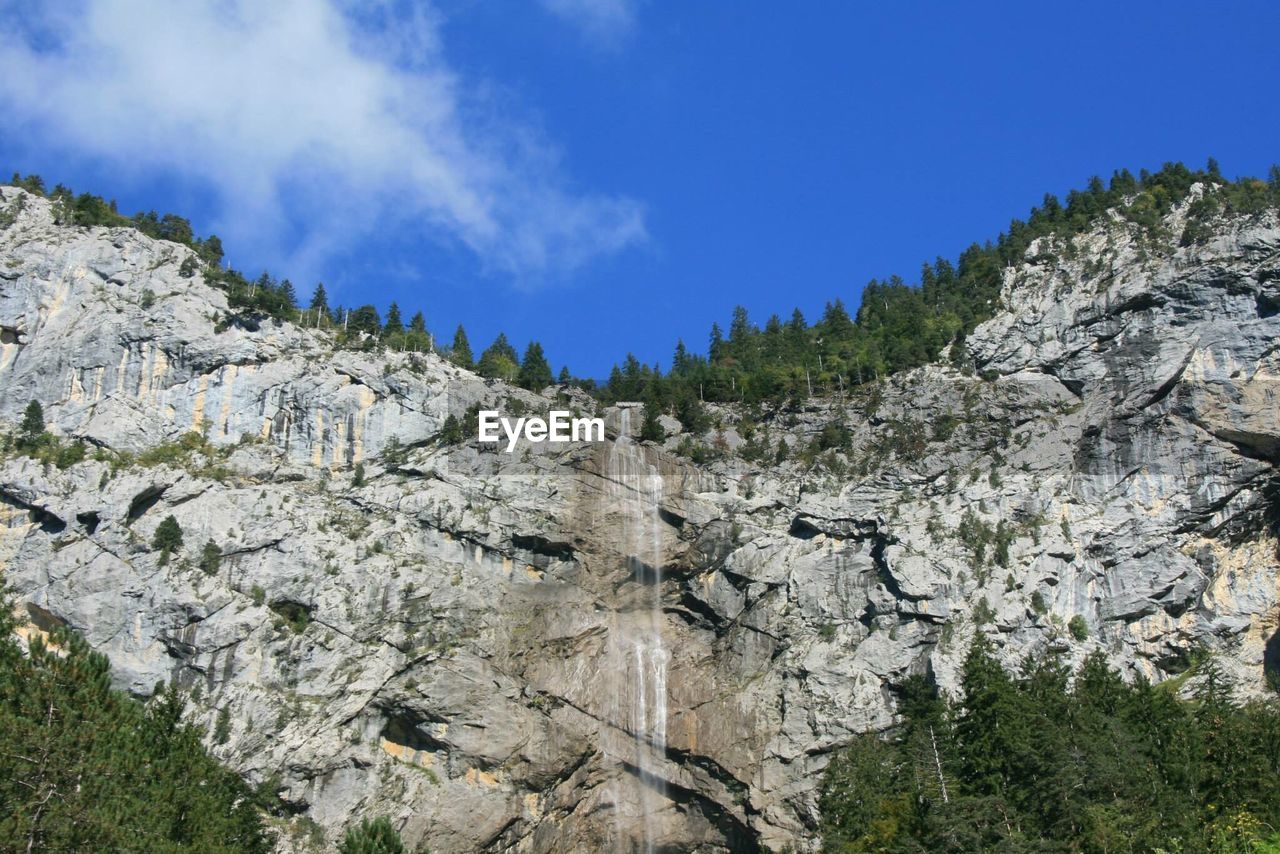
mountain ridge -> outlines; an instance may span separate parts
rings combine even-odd
[[[617,411],[563,387],[539,394],[466,371],[433,354],[341,350],[322,334],[267,318],[240,326],[224,293],[182,270],[189,249],[126,230],[58,226],[48,201],[3,187],[3,205],[29,199],[0,235],[0,415],[16,424],[29,400],[41,401],[53,434],[87,450],[62,468],[10,449],[0,464],[0,564],[19,598],[65,622],[111,658],[113,682],[142,697],[167,682],[192,694],[190,717],[211,731],[226,709],[227,740],[210,749],[257,784],[277,773],[289,829],[280,846],[304,848],[312,826],[332,840],[358,815],[389,814],[407,840],[449,850],[592,850],[613,837],[607,788],[628,776],[600,755],[608,615],[624,611],[639,588],[616,536],[600,446],[501,456],[445,429],[479,403],[533,410],[558,404],[602,411],[616,434]],[[1196,241],[1152,240],[1120,216],[1063,240],[1040,237],[1001,278],[1002,309],[963,340],[959,357],[817,399],[751,408],[707,402],[707,428],[695,435],[665,417],[666,439],[639,446],[661,478],[662,614],[672,649],[663,843],[707,850],[817,846],[817,784],[833,753],[860,733],[889,725],[896,709],[888,685],[922,672],[953,688],[967,637],[988,635],[1004,665],[1047,649],[1073,665],[1100,648],[1130,677],[1173,678],[1199,648],[1216,652],[1241,692],[1261,694],[1280,657],[1280,559],[1276,545],[1280,348],[1280,221],[1269,211],[1211,217]],[[1164,235],[1183,233],[1204,190],[1193,187],[1158,220]],[[188,544],[163,565],[151,544],[156,528],[172,514]],[[205,541],[220,551],[213,573],[195,561]]]

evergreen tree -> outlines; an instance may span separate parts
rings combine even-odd
[[[404,331],[404,328],[399,307],[394,300],[389,307],[383,330],[388,337],[401,335]]]
[[[339,847],[340,854],[404,854],[405,849],[399,836],[387,817],[381,816],[371,821],[366,819],[357,827],[349,829]]]
[[[159,565],[166,564],[171,553],[181,547],[183,539],[182,530],[177,520],[173,515],[169,515],[158,525],[153,535],[152,548],[160,552]]]
[[[743,306],[739,305],[734,308],[730,327],[729,342],[740,347],[746,343],[753,331],[750,323],[747,309]]]
[[[221,264],[224,254],[222,243],[219,237],[215,235],[211,235],[198,243],[193,247],[197,252],[207,263],[216,267]],[[111,204],[111,212],[115,213],[115,205],[114,200]]]
[[[893,850],[898,834],[898,825],[911,813],[911,804],[898,773],[898,755],[893,746],[873,736],[859,740],[836,756],[827,770],[819,805],[824,819],[823,827],[824,851],[872,851]]]
[[[672,361],[671,372],[674,375],[682,375],[688,372],[691,366],[691,357],[682,339],[678,339]]]
[[[162,239],[171,241],[190,246],[193,241],[194,237],[189,221],[182,217],[167,212],[160,218],[158,227],[155,236]]]
[[[697,398],[689,394],[685,394],[678,399],[675,414],[685,431],[697,435],[706,431],[711,425],[711,420],[706,411]]]
[[[713,363],[717,362],[723,357],[724,341],[723,334],[718,324],[714,322],[710,333],[709,350],[709,358]]]
[[[20,427],[20,441],[27,446],[33,446],[38,443],[45,431],[45,420],[42,406],[37,400],[31,400],[26,407]]]
[[[519,372],[519,358],[514,348],[510,343],[504,333],[499,333],[493,343],[483,352],[477,365],[477,369],[481,376],[488,378],[498,378],[510,381],[515,380]]]
[[[1018,775],[1030,746],[1030,734],[1022,701],[1009,676],[992,656],[990,647],[984,636],[977,632],[963,666],[964,695],[957,731],[965,747],[962,759],[967,777],[977,792],[986,795],[1005,796],[1011,783]]]
[[[474,368],[473,354],[464,328],[460,323],[456,328],[451,347],[449,357],[454,363],[463,368],[470,370]]]
[[[45,183],[40,175],[28,174],[24,179],[16,172],[14,172],[11,181],[11,185],[24,189],[33,194],[42,196],[45,195]]]
[[[328,320],[330,317],[330,309],[325,287],[322,282],[317,284],[309,305],[309,310],[316,313],[317,320],[322,319]]]
[[[643,408],[643,415],[639,438],[644,441],[659,442],[663,441],[666,436],[665,430],[662,425],[659,418],[659,406],[647,402]]]
[[[572,375],[567,366],[563,366],[557,378],[557,383],[561,385],[569,385],[572,381]]]
[[[1280,702],[1238,704],[1211,658],[1192,665],[1195,701],[1178,701],[1176,693],[1140,680],[1128,685],[1097,651],[1088,657],[1073,677],[1053,656],[1026,659],[1017,677],[998,667],[988,643],[979,634],[963,664],[960,702],[945,702],[930,683],[913,676],[897,688],[901,722],[883,737],[868,733],[832,761],[822,789],[823,831],[827,850],[864,851],[1082,850],[1087,851],[1266,851],[1280,842],[1275,826],[1280,816]]]
[[[202,548],[200,553],[199,566],[205,573],[211,575],[216,574],[220,566],[222,557],[222,551],[218,544],[212,540],[208,540]]]
[[[426,334],[425,318],[422,311],[416,311],[411,320],[409,326],[410,331],[419,334]]]
[[[279,296],[281,308],[286,314],[291,315],[297,310],[297,297],[294,287],[289,279],[284,279],[279,286]]]
[[[238,776],[217,764],[202,748],[200,732],[182,722],[182,702],[174,693],[159,693],[145,705],[110,687],[109,663],[77,634],[56,626],[46,641],[38,631],[32,634],[26,654],[18,643],[12,600],[0,600],[0,805],[0,848],[33,851],[214,851],[267,852],[273,848],[260,819],[258,798]]]
[[[453,413],[446,417],[440,432],[437,436],[437,441],[442,445],[450,445],[462,443],[465,437],[461,421]]]
[[[851,334],[854,327],[853,322],[844,306],[843,301],[838,298],[832,302],[826,304],[820,324],[826,334],[837,337],[845,337]],[[872,288],[873,298],[879,296],[874,287],[875,283],[873,279],[872,285],[867,286]],[[887,308],[887,297],[882,297],[885,301]]]
[[[553,379],[550,365],[546,358],[541,344],[532,340],[527,346],[521,365],[518,378],[518,384],[522,387],[531,391],[540,391],[553,383]]]
[[[346,322],[346,327],[349,334],[359,333],[376,334],[380,332],[382,328],[380,316],[377,310],[374,306],[366,304],[349,312]]]
[[[252,298],[259,302],[263,300],[276,289],[276,284],[269,272],[263,271],[260,275],[253,283],[251,287]]]

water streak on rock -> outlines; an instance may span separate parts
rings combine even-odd
[[[607,710],[610,727],[605,736],[604,754],[621,769],[614,786],[615,824],[619,849],[652,852],[662,833],[662,810],[666,802],[666,783],[661,769],[666,762],[667,674],[670,655],[663,642],[661,598],[662,570],[661,522],[658,512],[663,486],[658,469],[647,461],[644,451],[631,440],[630,409],[620,411],[619,435],[609,454],[606,473],[609,503],[619,519],[619,542],[629,564],[630,577],[611,626],[610,636]]]

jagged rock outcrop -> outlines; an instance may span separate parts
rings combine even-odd
[[[632,833],[613,808],[619,783],[637,775],[601,748],[621,725],[610,640],[656,573],[627,548],[605,443],[521,448],[515,454],[437,441],[445,418],[479,402],[546,410],[554,400],[482,380],[433,355],[336,350],[328,333],[241,315],[198,274],[181,275],[189,250],[123,229],[58,227],[45,200],[3,187],[0,202],[14,222],[0,232],[0,417],[16,424],[28,400],[42,401],[52,432],[100,450],[62,470],[11,451],[0,465],[0,567],[36,627],[66,622],[111,658],[117,684],[143,697],[163,681],[189,690],[191,717],[209,726],[211,749],[256,782],[275,778],[281,797],[282,848],[306,849],[364,815],[389,814],[407,840],[441,850],[599,850]],[[989,632],[1007,664],[1046,647],[1073,663],[1101,647],[1127,672],[1159,679],[1180,672],[1197,648],[1217,652],[1242,691],[1263,691],[1265,668],[1280,669],[1280,383],[1280,225],[1270,216],[1221,221],[1203,246],[1152,241],[1118,220],[1063,244],[1043,238],[1006,277],[1001,309],[949,362],[894,377],[847,399],[765,414],[754,429],[799,448],[836,418],[853,433],[852,452],[822,455],[815,466],[750,464],[733,457],[698,468],[673,453],[677,438],[639,451],[662,481],[653,543],[662,563],[657,593],[669,663],[658,843],[702,851],[813,846],[817,787],[831,753],[855,734],[892,721],[892,682],[927,669],[948,689],[972,632]],[[157,524],[171,513],[181,522],[185,547],[166,563],[149,545]],[[738,444],[738,412],[722,410],[726,446]],[[204,543],[218,546],[217,566],[200,566]],[[1165,225],[1177,235],[1182,208]]]

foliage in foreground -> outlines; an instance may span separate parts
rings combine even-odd
[[[145,705],[109,687],[108,660],[71,631],[55,628],[48,644],[34,636],[26,654],[13,633],[17,625],[9,597],[0,597],[0,850],[61,851],[148,851],[264,852],[271,849],[254,794],[243,780],[204,752],[199,731],[181,721],[182,701],[167,691]]]
[[[349,829],[339,847],[340,854],[404,854],[406,850],[398,834],[387,817],[382,816],[372,820],[363,820],[359,826]]]
[[[1017,677],[1004,672],[982,638],[972,646],[962,670],[962,699],[948,701],[923,679],[914,677],[901,687],[902,722],[885,738],[870,733],[859,738],[831,763],[820,795],[826,852],[1086,851],[1091,852],[1280,852],[1280,707],[1275,703],[1235,703],[1212,660],[1199,666],[1200,684],[1193,701],[1181,701],[1168,689],[1142,680],[1128,684],[1095,652],[1074,676],[1052,658],[1029,660]]]

